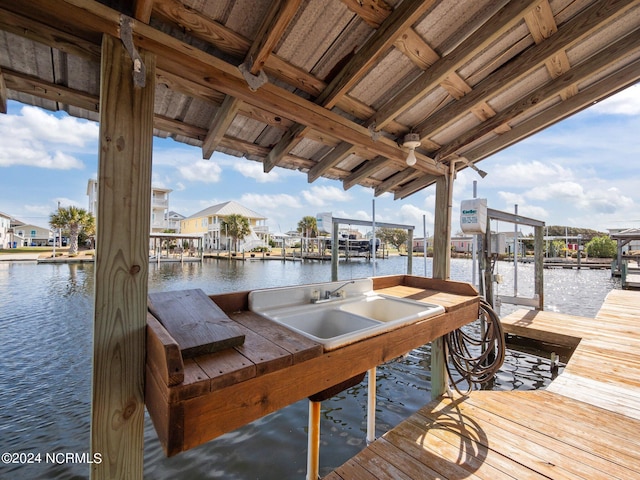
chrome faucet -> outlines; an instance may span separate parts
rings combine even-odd
[[[356,282],[352,280],[346,282],[342,284],[338,287],[333,290],[325,290],[323,298],[316,299],[312,297],[311,303],[322,303],[330,301],[334,299],[341,298],[339,294],[340,290],[344,288],[346,285],[351,284]]]

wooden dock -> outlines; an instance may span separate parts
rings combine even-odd
[[[458,479],[467,478],[494,479],[498,478],[521,479],[640,479],[640,330],[640,291],[616,290],[610,292],[595,319],[544,312],[520,310],[502,319],[506,332],[576,348],[563,373],[544,391],[474,391],[467,397],[441,398],[427,405],[327,476],[327,480],[354,479]]]

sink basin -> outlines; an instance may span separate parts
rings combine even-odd
[[[436,305],[398,298],[379,295],[368,296],[361,300],[347,303],[339,307],[341,311],[348,312],[382,322],[402,322],[413,318],[418,319],[444,312],[444,308],[440,306]]]
[[[358,331],[380,325],[377,321],[334,308],[322,308],[302,313],[294,313],[289,315],[272,317],[272,320],[287,326],[306,336],[312,337],[321,343],[325,343],[328,340]]]
[[[445,312],[442,306],[406,299],[377,294],[371,290],[354,292],[352,296],[323,303],[289,303],[291,298],[309,299],[310,290],[303,294],[292,287],[278,289],[257,291],[254,296],[250,296],[250,308],[267,318],[301,334],[323,345],[326,352],[424,319]]]

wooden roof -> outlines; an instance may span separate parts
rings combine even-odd
[[[154,134],[202,148],[204,159],[216,151],[264,163],[265,172],[277,166],[304,171],[312,182],[321,176],[341,180],[346,189],[358,184],[402,198],[430,185],[454,163],[457,170],[466,167],[636,82],[640,76],[640,0],[501,0],[215,0],[33,0],[28,1],[0,0],[0,109],[6,112],[7,98],[98,121],[101,37],[105,32],[157,55]],[[418,133],[421,139],[416,166],[406,166],[402,139],[407,132]]]

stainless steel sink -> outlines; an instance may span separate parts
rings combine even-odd
[[[357,291],[353,296],[321,304],[308,303],[298,304],[285,303],[285,299],[307,297],[312,294],[308,291],[302,296],[299,291],[286,291],[297,287],[286,287],[286,289],[261,290],[255,295],[250,297],[250,308],[269,319],[295,331],[323,345],[325,351],[332,350],[342,346],[404,326],[444,312],[443,306],[406,299],[377,294],[372,291]]]

